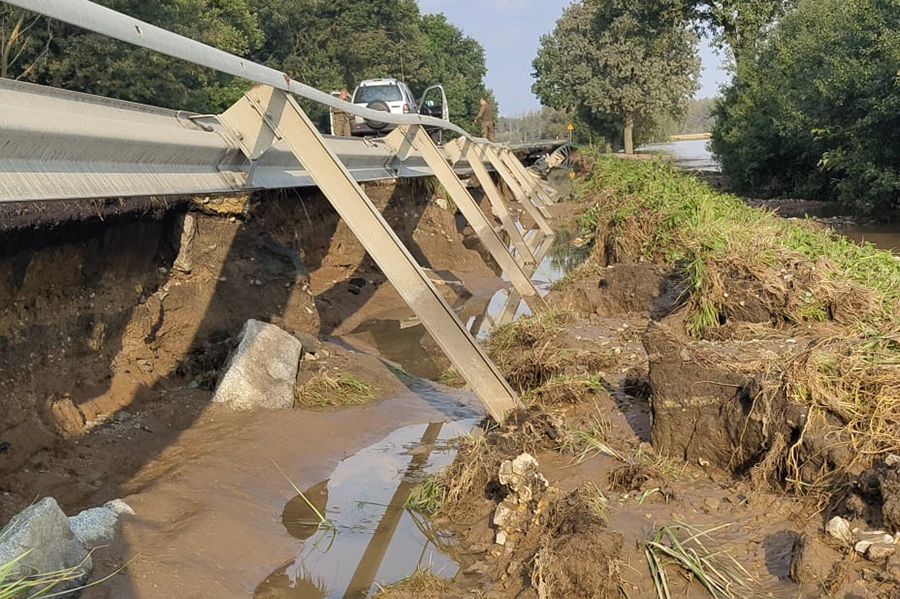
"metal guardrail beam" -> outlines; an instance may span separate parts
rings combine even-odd
[[[135,45],[149,49],[224,73],[269,86],[355,115],[381,122],[398,125],[426,125],[452,131],[467,137],[471,137],[466,131],[448,121],[423,115],[402,115],[373,110],[342,101],[324,92],[290,78],[287,74],[193,40],[86,0],[3,0],[9,4]]]
[[[266,151],[252,164],[241,151],[239,140],[214,116],[197,115],[14,81],[0,78],[0,129],[4,143],[0,143],[0,201],[16,201],[187,194],[203,194],[314,186],[314,179],[282,140]],[[421,155],[413,152],[398,161],[383,139],[324,137],[330,149],[338,155],[357,182],[403,177],[432,176],[431,170]],[[455,164],[457,175],[472,172],[466,160]]]

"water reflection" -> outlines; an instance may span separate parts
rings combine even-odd
[[[696,171],[719,172],[720,168],[709,148],[709,140],[704,139],[700,140],[689,140],[646,145],[639,148],[638,153],[659,153],[670,156],[674,164],[687,170]]]
[[[450,362],[411,311],[404,309],[382,317],[366,320],[348,334],[377,349],[384,357],[399,364],[410,374],[430,380],[439,380],[449,367]],[[585,260],[589,253],[588,247],[574,247],[572,233],[560,230],[554,238],[530,231],[525,239],[534,253],[537,266],[526,267],[525,271],[532,279],[540,294],[546,295],[552,284]],[[484,340],[493,328],[530,313],[528,306],[512,287],[506,286],[487,299],[482,296],[471,296],[453,301],[453,308],[470,333],[478,339]]]
[[[457,573],[460,566],[448,555],[452,540],[436,533],[429,524],[403,507],[411,489],[423,473],[436,471],[451,461],[453,456],[449,441],[466,433],[476,424],[475,418],[453,422],[410,426],[399,429],[382,441],[339,463],[330,479],[309,488],[307,497],[335,526],[335,530],[319,530],[314,512],[299,495],[285,505],[282,519],[288,532],[304,541],[295,557],[281,565],[255,589],[254,599],[364,599],[370,595],[376,582],[395,582],[419,568],[431,567],[433,571],[449,577]]]

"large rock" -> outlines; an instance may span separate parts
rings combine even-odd
[[[6,564],[21,557],[8,578],[12,580],[38,574],[44,574],[77,568],[74,578],[52,588],[54,592],[66,591],[83,585],[91,574],[92,562],[87,549],[74,533],[67,518],[54,499],[46,498],[26,509],[12,519],[0,533],[0,564]]]
[[[246,322],[240,334],[239,344],[229,357],[212,401],[218,403],[226,403],[236,410],[247,410],[259,408],[272,409],[292,408],[294,401],[293,391],[302,350],[302,343],[292,335],[273,325],[250,319]]]
[[[118,521],[122,515],[135,515],[134,511],[127,503],[120,499],[116,499],[107,503],[103,506],[85,510],[69,519],[70,526],[80,541],[87,547],[94,547],[113,538]]]

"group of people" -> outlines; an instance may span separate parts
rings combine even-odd
[[[485,98],[481,98],[479,111],[476,117],[476,123],[480,125],[482,137],[493,142],[494,137],[493,107]],[[331,108],[334,136],[351,137],[351,128],[350,124],[351,114],[345,111],[335,108]],[[343,101],[349,102],[349,93],[347,89],[341,89],[339,98]]]

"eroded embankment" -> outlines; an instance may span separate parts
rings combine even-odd
[[[3,214],[3,249],[0,263],[0,511],[2,522],[38,496],[53,495],[69,513],[120,495],[118,487],[192,424],[209,401],[217,374],[245,320],[252,318],[276,324],[292,334],[328,335],[340,323],[403,303],[328,203],[316,191],[247,197],[158,199],[7,205]],[[421,263],[433,269],[453,268],[476,277],[495,276],[458,228],[453,213],[430,201],[434,186],[411,181],[371,184],[366,191]],[[339,347],[329,368],[350,364],[371,375],[369,383],[385,396],[404,388],[383,364],[350,357],[341,360]]]
[[[789,597],[897,596],[899,573],[895,556],[895,516],[899,438],[896,408],[900,399],[900,335],[897,330],[900,264],[891,254],[856,245],[807,223],[788,221],[749,207],[661,164],[597,157],[581,186],[580,241],[593,244],[592,256],[550,294],[557,310],[496,330],[489,341],[493,357],[530,405],[502,426],[465,441],[455,464],[439,477],[437,521],[452,529],[480,559],[451,584],[434,582],[426,573],[387,591],[387,597],[464,596],[465,588],[489,588],[499,597]]]

